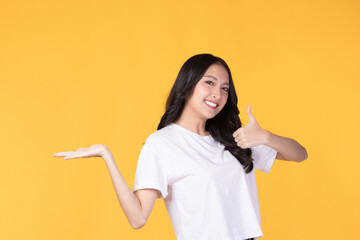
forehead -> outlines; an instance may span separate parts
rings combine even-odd
[[[210,66],[206,71],[203,76],[203,78],[211,78],[216,80],[220,82],[221,83],[229,84],[229,76],[227,71],[223,65],[219,63],[215,63],[211,65]]]

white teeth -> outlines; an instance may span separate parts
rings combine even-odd
[[[217,104],[207,101],[204,102],[210,106],[215,107],[217,106]]]

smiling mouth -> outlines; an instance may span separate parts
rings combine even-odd
[[[210,107],[214,109],[219,105],[212,102],[205,100],[204,102]]]

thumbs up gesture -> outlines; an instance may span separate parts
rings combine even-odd
[[[249,121],[248,125],[247,125],[236,130],[233,134],[234,139],[238,146],[244,149],[259,145],[264,144],[266,143],[268,138],[269,132],[261,127],[256,120],[253,115],[250,109],[250,105],[248,105],[247,112],[247,116],[248,114]]]

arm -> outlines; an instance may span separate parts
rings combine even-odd
[[[153,189],[144,189],[133,192],[128,186],[122,176],[118,168],[110,151],[106,151],[103,155],[103,159],[104,159],[110,174],[116,193],[119,202],[130,224],[134,229],[138,229],[144,226],[152,210],[158,195],[160,191]]]
[[[104,159],[108,169],[120,204],[130,224],[134,229],[138,229],[144,226],[153,208],[156,198],[160,195],[160,191],[153,189],[145,189],[139,190],[134,193],[128,186],[121,175],[117,166],[109,149],[105,145],[101,144],[95,144],[88,148],[78,148],[76,152],[72,151],[60,152],[54,154],[54,157],[64,157],[64,160],[78,158],[100,157]]]
[[[266,130],[267,134],[266,140],[264,144],[278,151],[276,158],[282,160],[300,162],[308,158],[308,155],[306,149],[293,139],[277,135],[271,132]]]
[[[250,105],[248,105],[247,112],[249,119],[249,124],[236,130],[233,134],[234,139],[238,146],[244,149],[247,148],[262,144],[266,145],[274,149],[278,152],[276,158],[278,159],[290,161],[300,162],[308,158],[308,155],[306,149],[293,139],[282,137],[262,128],[258,123],[254,117],[250,109]]]

